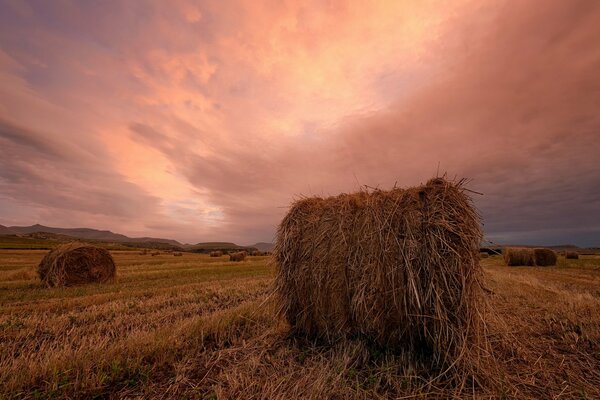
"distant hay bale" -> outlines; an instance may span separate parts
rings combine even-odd
[[[564,253],[566,254],[565,255],[566,259],[579,259],[579,254],[576,252],[568,251]]]
[[[488,258],[489,256],[490,255],[486,252],[481,252],[480,254],[480,258],[485,259],[483,258]]]
[[[229,254],[230,260],[231,261],[244,261],[246,257],[247,253],[244,251],[240,252],[232,253]]]
[[[219,257],[223,256],[223,251],[211,251],[210,253],[210,257]]]
[[[64,286],[70,286],[91,283],[104,283],[113,281],[116,273],[116,266],[110,253],[105,249],[82,243],[73,242],[59,246],[51,251],[43,258],[38,267],[38,274],[42,282],[49,287]]]
[[[546,248],[535,248],[534,250],[535,264],[538,266],[552,266],[556,265],[557,261],[557,256],[556,252],[550,249]]]
[[[503,249],[502,254],[505,262],[507,266],[535,266],[535,255],[533,249],[529,248],[513,248],[507,247]]]
[[[173,255],[176,256],[181,256],[184,255],[180,252],[173,252]]]
[[[157,252],[153,252],[152,251],[151,256],[155,256],[160,255],[160,252],[156,251]]]
[[[261,256],[261,252],[256,250],[254,251],[253,251],[249,254],[252,256]]]
[[[408,350],[409,354],[428,354],[436,365],[459,365],[468,351],[477,347],[471,345],[483,339],[481,317],[483,308],[479,248],[482,237],[479,217],[463,187],[463,181],[453,183],[436,177],[423,186],[406,189],[364,191],[327,198],[307,198],[295,202],[278,228],[274,254],[276,265],[276,289],[280,302],[280,312],[288,321],[295,332],[331,341],[347,337],[364,336],[384,346]]]
[[[148,252],[145,250],[144,250],[140,252],[139,251],[139,255],[147,255]]]

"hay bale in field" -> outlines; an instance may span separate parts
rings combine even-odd
[[[223,251],[211,251],[210,253],[210,257],[219,257],[223,256]]]
[[[256,251],[253,251],[249,254],[252,256],[260,256],[262,255],[260,251],[254,250]]]
[[[151,256],[155,256],[160,255],[160,252],[156,251],[157,252],[153,252],[152,251]]]
[[[552,266],[556,265],[557,261],[557,256],[556,252],[550,249],[546,248],[536,248],[532,251],[534,251],[535,264],[538,266]]]
[[[529,248],[513,248],[507,247],[503,249],[502,254],[505,262],[507,266],[535,266],[535,257],[533,249]]]
[[[42,260],[38,266],[38,274],[40,278],[48,287],[63,286],[70,286],[89,283],[104,283],[113,281],[116,273],[116,266],[110,253],[105,249],[86,244],[76,242],[72,242],[58,247],[49,252]]]
[[[579,259],[579,254],[576,252],[566,251],[565,254],[566,259]]]
[[[363,335],[385,346],[420,354],[429,353],[437,365],[458,365],[465,349],[482,339],[481,308],[481,268],[479,264],[479,247],[482,236],[479,217],[463,187],[463,181],[453,183],[436,177],[423,186],[406,189],[365,191],[326,198],[307,198],[295,202],[278,228],[274,254],[276,265],[276,290],[280,300],[280,313],[287,318],[294,331],[310,336],[328,340]]]
[[[147,255],[148,252],[145,250],[144,250],[140,252],[139,251],[139,255]]]
[[[229,254],[230,260],[231,261],[244,261],[246,257],[247,253],[244,251],[240,252],[231,253]]]
[[[481,252],[480,254],[480,258],[482,259],[490,257],[488,256],[490,255],[486,252]]]
[[[180,252],[173,252],[173,255],[176,256],[181,256],[184,255]]]

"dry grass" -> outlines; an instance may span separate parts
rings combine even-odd
[[[565,251],[565,257],[568,259],[577,259],[579,258],[579,254],[576,252],[567,251],[566,253]]]
[[[282,307],[281,313],[298,333],[330,342],[362,336],[386,348],[393,348],[413,357],[414,361],[426,365],[421,369],[455,385],[465,384],[465,379],[479,374],[481,353],[487,354],[482,318],[484,312],[479,261],[479,247],[481,240],[480,219],[460,182],[456,184],[436,177],[423,186],[406,189],[365,191],[326,198],[307,198],[295,202],[279,227],[274,253],[277,264],[276,288]]]
[[[69,286],[92,283],[105,283],[114,281],[116,272],[116,266],[112,257],[108,250],[98,247],[86,244],[75,242],[60,245],[51,251],[43,258],[38,266],[37,272],[40,278],[48,287],[65,286]]]
[[[503,259],[507,266],[531,266],[535,265],[535,257],[533,249],[529,248],[509,248],[507,247],[502,250]]]
[[[266,259],[258,258],[239,264],[203,255],[141,257],[135,252],[113,252],[119,271],[119,283],[65,288],[44,289],[35,276],[35,267],[46,252],[30,251],[0,251],[0,398],[101,398],[288,399],[292,398],[333,399],[441,398],[458,397],[534,399],[573,398],[600,399],[600,257],[582,256],[578,261],[560,258],[558,267],[504,267],[501,257],[493,256],[481,261],[490,304],[497,316],[488,320],[489,339],[498,362],[495,379],[483,386],[456,388],[440,387],[421,376],[420,366],[403,356],[356,338],[329,345],[290,337],[288,325],[276,316],[274,307],[268,296],[274,275]]]
[[[230,253],[229,256],[230,261],[240,262],[245,260],[247,255],[248,254],[244,251],[240,252]]]
[[[535,265],[538,266],[552,266],[556,265],[558,257],[556,252],[550,249],[544,248],[536,248],[532,251],[534,251]]]

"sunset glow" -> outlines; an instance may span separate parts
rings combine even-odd
[[[326,195],[358,190],[363,185],[385,188],[420,184],[438,172],[469,179],[477,205],[484,219],[486,238],[495,242],[600,245],[600,45],[600,3],[593,1],[528,1],[510,2],[461,0],[449,2],[419,1],[358,2],[158,1],[140,2],[0,1],[0,225],[42,225],[107,229],[129,235],[167,237],[189,243],[223,240],[246,244],[271,240],[289,202],[302,195]]]

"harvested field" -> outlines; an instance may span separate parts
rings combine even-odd
[[[403,356],[354,338],[328,345],[290,337],[288,324],[275,316],[275,308],[268,296],[275,275],[268,258],[252,258],[242,264],[193,252],[177,258],[168,253],[150,257],[123,251],[112,252],[120,273],[117,283],[63,288],[43,288],[34,271],[46,251],[0,251],[0,398],[71,398],[110,397],[224,399],[236,398],[271,399],[298,398],[380,399],[408,397],[550,398],[600,398],[600,257],[582,255],[577,261],[560,258],[556,267],[506,267],[498,255],[482,260],[487,297],[497,316],[488,320],[488,329],[498,367],[493,377],[482,386],[455,388],[424,381],[418,368]]]

